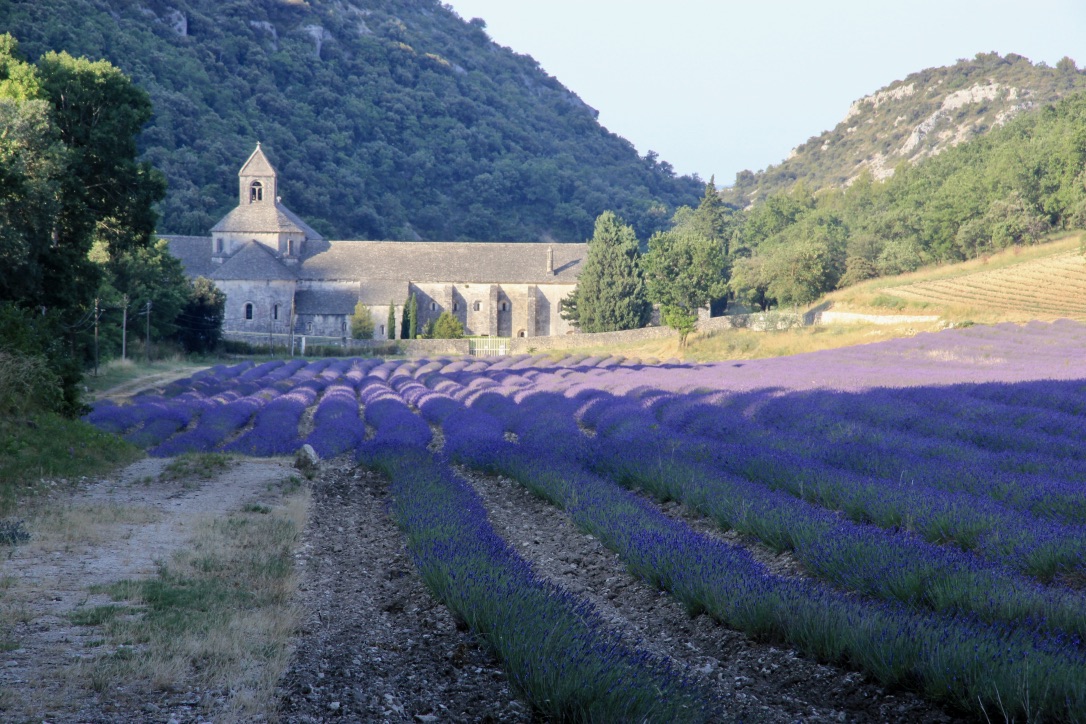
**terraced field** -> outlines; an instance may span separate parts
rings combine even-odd
[[[1086,258],[1076,250],[989,271],[979,271],[952,278],[925,281],[887,288],[888,293],[906,300],[940,307],[977,309],[989,312],[1024,312],[1037,319],[1063,318],[1086,319]]]

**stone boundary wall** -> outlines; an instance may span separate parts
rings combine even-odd
[[[590,346],[622,344],[668,338],[676,335],[675,331],[667,327],[647,327],[638,329],[614,332],[592,333],[577,333],[558,336],[514,338],[510,339],[510,354],[516,354]]]
[[[862,322],[879,325],[887,325],[903,323],[932,323],[939,320],[939,315],[876,315],[845,312],[823,311],[810,314],[813,324],[858,323]]]

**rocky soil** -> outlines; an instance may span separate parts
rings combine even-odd
[[[356,721],[419,722],[531,722],[531,712],[514,696],[499,663],[468,631],[460,630],[447,609],[430,597],[407,554],[402,535],[389,516],[387,486],[380,476],[343,465],[326,467],[314,481],[310,524],[297,560],[304,569],[299,599],[307,613],[291,665],[281,683],[280,712],[284,720],[294,722]]]
[[[313,515],[298,562],[306,568],[301,599],[309,614],[290,669],[282,681],[280,711],[285,720],[303,722],[364,721],[518,722],[532,720],[532,713],[516,699],[499,664],[469,632],[459,630],[447,610],[430,597],[407,556],[401,536],[387,514],[387,489],[380,476],[343,465],[325,470],[314,484]],[[702,616],[692,620],[679,604],[627,572],[617,557],[592,537],[578,532],[564,514],[503,478],[467,474],[484,500],[495,528],[542,574],[570,591],[588,598],[614,627],[634,642],[693,670],[716,701],[715,720],[726,721],[791,722],[952,722],[956,719],[909,693],[887,691],[859,674],[819,664],[789,649],[759,644]],[[801,575],[798,567],[786,556],[755,550],[778,574]],[[675,505],[668,509],[708,533],[713,527]]]

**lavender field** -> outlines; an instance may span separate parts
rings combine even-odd
[[[290,455],[307,442],[324,458],[346,456],[386,474],[393,500],[392,511],[421,575],[433,594],[486,639],[504,663],[514,688],[545,715],[580,720],[702,720],[710,709],[696,676],[616,635],[588,603],[541,577],[492,528],[479,498],[462,473],[468,469],[512,478],[567,514],[576,525],[614,551],[637,576],[720,624],[912,691],[969,717],[1042,721],[1086,721],[1086,325],[1058,322],[969,328],[787,358],[692,365],[599,357],[401,360],[347,359],[219,366],[123,404],[99,403],[86,419],[163,457],[208,450],[259,456]],[[695,530],[660,505],[675,500],[722,528],[796,558],[802,576],[772,574],[745,548]]]

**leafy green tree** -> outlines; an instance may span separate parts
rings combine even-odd
[[[352,338],[358,340],[368,340],[374,338],[375,326],[371,309],[360,301],[357,302],[350,320]]]
[[[226,295],[216,287],[213,281],[204,277],[199,277],[191,282],[188,299],[177,319],[177,337],[187,351],[204,354],[214,351],[221,340],[225,311]]]
[[[443,311],[434,323],[429,336],[435,339],[461,339],[464,335],[464,328],[460,321],[448,311]]]
[[[686,229],[655,233],[649,240],[649,249],[642,261],[650,299],[660,305],[664,322],[680,332],[680,344],[685,345],[688,334],[696,328],[699,310],[709,305],[711,299],[722,296],[727,292],[729,275],[728,260],[721,245],[695,232]]]
[[[597,217],[593,237],[589,240],[586,258],[575,290],[562,307],[566,315],[576,315],[573,320],[582,332],[602,332],[638,328],[647,324],[651,316],[651,305],[648,301],[646,287],[639,263],[639,243],[632,228],[609,211]]]
[[[135,247],[118,251],[109,249],[103,241],[96,241],[88,258],[101,267],[102,283],[97,293],[101,304],[118,309],[126,296],[131,312],[145,308],[147,301],[151,303],[151,325],[152,339],[161,340],[176,336],[177,320],[191,297],[191,287],[184,274],[180,261],[169,252],[168,243],[162,239],[158,239],[146,247]],[[119,338],[119,317],[113,314],[108,325],[114,338]]]
[[[732,266],[729,282],[729,288],[737,300],[753,309],[757,309],[764,312],[777,301],[768,295],[769,281],[765,273],[763,256],[745,256],[736,259]]]
[[[395,328],[396,324],[395,313],[395,306],[394,301],[390,300],[386,326],[388,339],[395,339]]]
[[[673,216],[673,226],[686,228],[710,240],[723,245],[725,255],[729,254],[729,243],[735,230],[734,210],[725,204],[715,186],[715,177],[711,177],[705,187],[703,196],[697,208],[690,213],[681,221]]]
[[[157,216],[153,205],[165,197],[165,179],[145,162],[138,162],[137,136],[153,114],[149,97],[118,69],[105,61],[94,62],[62,52],[45,54],[38,63],[42,91],[52,107],[52,117],[67,152],[67,167],[59,189],[61,205],[56,218],[50,253],[42,258],[42,287],[35,303],[69,309],[90,303],[99,285],[99,271],[87,257],[95,238],[107,244],[112,256],[151,245]]]
[[[847,229],[833,213],[816,211],[810,213],[767,243],[773,244],[763,252],[762,276],[767,283],[767,294],[783,305],[807,305],[823,294],[835,288],[845,269]]]
[[[53,223],[60,210],[60,189],[66,168],[66,152],[59,139],[59,132],[51,121],[49,104],[41,99],[21,102],[0,96],[0,239],[0,300],[32,301],[43,297],[43,266],[51,251]],[[0,93],[5,90],[0,82]]]
[[[164,180],[145,163],[137,162],[136,136],[152,115],[148,96],[111,64],[72,57],[65,53],[46,53],[34,68],[19,57],[19,47],[10,34],[0,37],[0,236],[0,300],[55,317],[67,334],[66,360],[82,361],[89,352],[89,329],[94,328],[96,299],[129,284],[147,287],[162,304],[161,314],[152,318],[168,333],[185,299],[184,279],[170,272],[181,270],[176,261],[151,242],[156,218],[154,206],[165,194]],[[67,373],[68,364],[50,353],[64,383],[65,408],[70,412],[78,411],[77,377]],[[96,241],[102,247],[105,264],[90,253]],[[161,274],[144,276],[142,271],[153,268]]]

